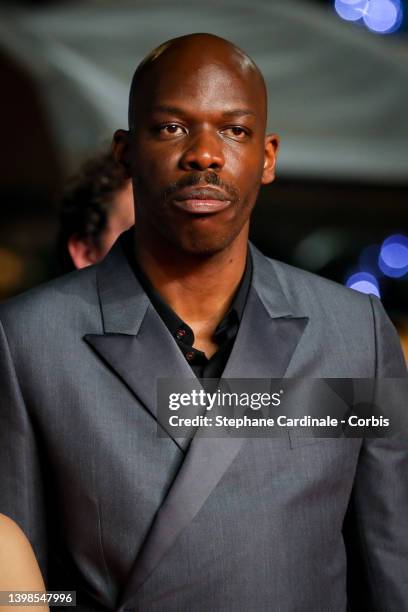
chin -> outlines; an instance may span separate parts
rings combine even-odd
[[[220,246],[208,245],[190,245],[187,247],[183,248],[183,252],[191,256],[200,257],[204,258],[212,256],[224,250],[224,247]]]
[[[233,242],[236,236],[227,236],[217,237],[213,235],[206,235],[208,236],[195,237],[192,239],[183,241],[178,245],[181,250],[187,254],[202,257],[206,257],[214,255],[228,249]]]
[[[244,228],[246,219],[238,224],[230,225],[226,224],[221,228],[214,225],[205,227],[185,227],[176,229],[172,227],[166,234],[162,234],[164,239],[178,251],[190,256],[201,257],[207,257],[215,255],[228,249],[238,237]]]

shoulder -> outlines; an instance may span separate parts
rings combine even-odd
[[[18,525],[10,518],[3,514],[0,514],[0,538],[2,543],[2,547],[0,547],[0,554],[4,554],[5,551],[10,552],[14,547],[23,548],[27,545],[29,546],[24,534]]]
[[[387,317],[379,299],[345,287],[340,284],[314,274],[274,260],[273,265],[281,287],[293,311],[309,319],[308,328],[309,334],[314,334],[317,338],[321,337],[326,343],[333,342],[339,346],[347,344],[350,348],[358,346],[362,347],[372,355],[375,350],[375,309],[380,317]]]
[[[275,294],[277,286],[291,316],[303,317],[307,319],[306,331],[303,337],[303,346],[316,360],[320,354],[327,371],[334,375],[339,371],[343,377],[356,376],[405,376],[406,370],[397,333],[389,319],[380,301],[376,296],[363,294],[317,275],[282,262],[264,257],[255,249],[255,260],[262,272],[258,282],[261,293],[267,298]]]
[[[29,315],[34,311],[44,309],[52,309],[55,304],[59,306],[65,303],[75,301],[81,302],[90,298],[95,290],[96,282],[95,266],[89,266],[89,267],[74,271],[39,285],[14,297],[7,300],[0,305],[0,316],[7,317],[8,313]]]
[[[322,277],[315,274],[275,260],[269,260],[273,266],[277,275],[283,290],[291,303],[295,303],[310,311],[321,310],[327,312],[335,312],[339,310],[351,311],[355,313],[360,313],[368,309],[371,310],[372,297],[344,286],[338,283]]]
[[[20,336],[27,334],[27,340],[35,336],[56,331],[64,327],[80,326],[81,319],[88,318],[98,305],[95,266],[76,271],[42,284],[0,304],[0,333],[2,326],[7,337],[16,333]]]
[[[12,520],[4,515],[0,514],[0,539],[1,543],[0,552],[0,590],[44,590],[44,585],[38,565],[31,546],[25,535],[18,525]]]
[[[331,319],[338,317],[351,317],[356,320],[362,316],[366,317],[373,310],[372,297],[348,288],[340,284],[312,273],[277,260],[268,258],[261,254],[256,248],[252,247],[252,251],[256,267],[260,273],[258,277],[258,282],[264,295],[278,291],[283,295],[291,311],[305,316],[314,317],[323,315]],[[378,302],[377,297],[373,300]]]

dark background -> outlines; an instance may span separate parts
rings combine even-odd
[[[392,233],[407,234],[408,180],[373,181],[356,177],[313,177],[287,172],[280,174],[278,164],[278,181],[262,190],[253,219],[251,237],[264,253],[343,283],[351,273],[360,269],[361,254],[367,246],[380,243]],[[3,83],[1,131],[2,139],[0,166],[0,299],[4,299],[56,275],[55,254],[55,241],[59,200],[67,177],[76,168],[67,166],[52,128],[35,79],[9,51],[0,45],[0,64]],[[406,275],[402,279],[380,278],[381,297],[386,308],[397,325],[403,339],[407,333],[408,307],[408,280]],[[384,36],[398,38],[401,52],[408,58],[406,11],[400,31]],[[13,4],[13,11],[19,3],[22,9],[39,10],[47,6],[70,3],[32,0]],[[333,3],[328,0],[309,0],[309,4],[333,11]],[[78,167],[84,156],[78,153]],[[349,28],[360,28],[355,24],[350,24]]]

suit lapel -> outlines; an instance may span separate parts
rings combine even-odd
[[[284,377],[308,321],[307,317],[293,311],[283,292],[272,263],[259,253],[255,248],[251,247],[254,265],[252,285],[237,336],[223,378],[279,378]],[[224,438],[209,438],[196,435],[192,441],[185,459],[164,502],[155,517],[151,529],[137,558],[121,600],[120,610],[131,608],[137,596],[137,591],[153,571],[184,529],[190,524],[235,458],[243,445],[245,439],[229,437],[226,431]]]
[[[157,378],[194,378],[192,371],[165,325],[151,304],[128,263],[119,239],[107,257],[97,268],[97,282],[102,313],[104,334],[87,334],[83,338],[120,378],[150,413],[154,419],[158,420],[156,386]],[[189,439],[176,438],[164,420],[161,425],[181,449],[186,449]]]
[[[152,306],[149,306],[140,328],[139,335],[113,334],[88,334],[84,338],[127,386],[145,408],[181,449],[185,450],[189,442],[189,438],[177,438],[168,423],[166,419],[161,418],[160,413],[157,409],[157,378],[194,378],[194,375],[161,319]]]

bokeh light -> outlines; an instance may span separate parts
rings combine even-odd
[[[346,282],[346,286],[362,293],[375,295],[380,298],[380,294],[378,282],[375,276],[367,272],[357,272],[349,277]]]
[[[383,243],[381,247],[378,262],[380,270],[387,276],[394,278],[400,278],[408,273],[408,237],[401,234],[394,234],[396,235],[389,236]]]
[[[357,21],[361,19],[368,6],[368,0],[357,0],[357,2],[349,3],[351,2],[345,2],[342,0],[335,0],[335,9],[339,16],[344,19],[348,21]]]
[[[397,23],[401,9],[400,5],[395,3],[391,0],[370,0],[368,11],[363,17],[364,22],[370,30],[380,33],[384,33],[393,31]]]
[[[327,227],[325,228],[320,228],[306,236],[296,247],[293,254],[293,259],[294,263],[309,270],[317,272],[329,264],[342,255],[347,248],[347,240],[343,233],[337,229]]]
[[[335,0],[334,6],[337,13],[340,17],[348,21],[361,22],[365,24],[367,28],[374,32],[381,34],[386,34],[394,32],[401,26],[403,18],[403,6],[401,0]]]

